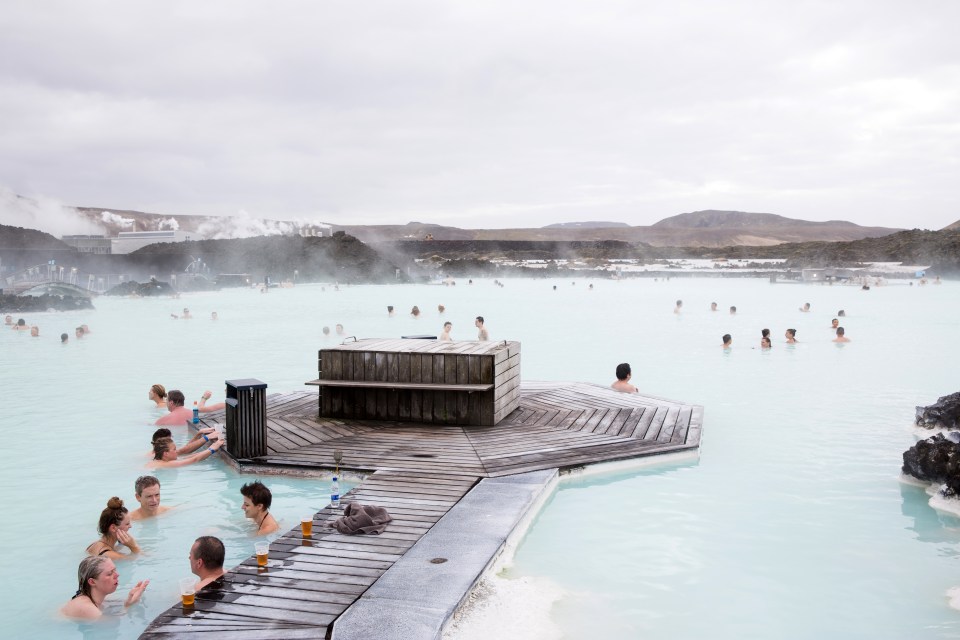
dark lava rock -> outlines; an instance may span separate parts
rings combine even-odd
[[[64,311],[86,309],[94,309],[92,302],[89,298],[81,296],[69,296],[49,295],[45,294],[40,296],[22,296],[4,295],[0,296],[0,313],[31,312],[42,312],[50,310]]]
[[[916,406],[916,415],[915,422],[917,426],[932,429],[936,428],[949,429],[960,429],[960,391],[946,396],[940,397],[935,404],[925,407]]]
[[[960,495],[960,445],[952,440],[956,438],[948,438],[939,433],[929,438],[920,441],[903,454],[903,473],[924,481],[940,483],[946,485],[941,494],[947,497],[955,497]]]
[[[135,281],[129,281],[116,285],[104,293],[104,295],[132,296],[149,296],[172,295],[176,293],[168,283],[151,279],[150,281],[142,284]]]

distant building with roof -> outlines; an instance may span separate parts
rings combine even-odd
[[[164,230],[162,231],[147,231],[119,232],[117,238],[112,239],[112,254],[127,254],[151,244],[169,242],[181,242],[191,240],[193,233],[179,230]]]
[[[65,235],[60,238],[64,243],[77,249],[78,253],[104,254],[108,254],[112,253],[112,239],[106,236],[90,235]]]

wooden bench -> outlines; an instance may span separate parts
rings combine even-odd
[[[494,387],[494,383],[484,384],[455,384],[433,383],[420,383],[376,381],[330,380],[318,379],[304,383],[307,385],[323,387],[359,388],[382,389],[400,389],[434,391],[447,391],[482,392],[490,390]]]

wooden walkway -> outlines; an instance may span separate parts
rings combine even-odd
[[[386,507],[393,519],[383,534],[368,536],[346,536],[322,525],[338,516],[327,507],[314,516],[313,537],[303,538],[299,525],[271,543],[267,568],[259,568],[254,555],[226,574],[221,588],[200,590],[193,608],[185,608],[178,604],[159,616],[140,637],[150,639],[169,639],[200,632],[205,639],[228,638],[324,638],[331,623],[360,596],[473,487],[475,479],[440,474],[411,476],[405,473],[377,471],[344,496],[342,500]]]
[[[317,391],[294,392],[267,396],[268,455],[244,462],[260,470],[332,470],[334,449],[343,451],[341,469],[371,474],[343,500],[386,507],[394,519],[381,536],[345,536],[320,526],[335,516],[327,508],[314,516],[314,537],[304,540],[298,526],[271,544],[268,569],[258,569],[254,556],[226,574],[222,589],[200,591],[195,608],[172,607],[154,621],[140,637],[157,640],[201,632],[203,638],[325,638],[332,623],[408,550],[482,478],[513,475],[535,470],[576,468],[585,465],[697,449],[700,443],[703,407],[645,396],[617,393],[605,387],[584,383],[522,382],[520,407],[497,426],[464,426],[318,418]],[[203,414],[206,427],[223,423],[223,412]]]

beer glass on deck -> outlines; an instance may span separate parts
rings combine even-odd
[[[269,544],[269,542],[256,542],[255,547],[258,567],[267,567]]]

